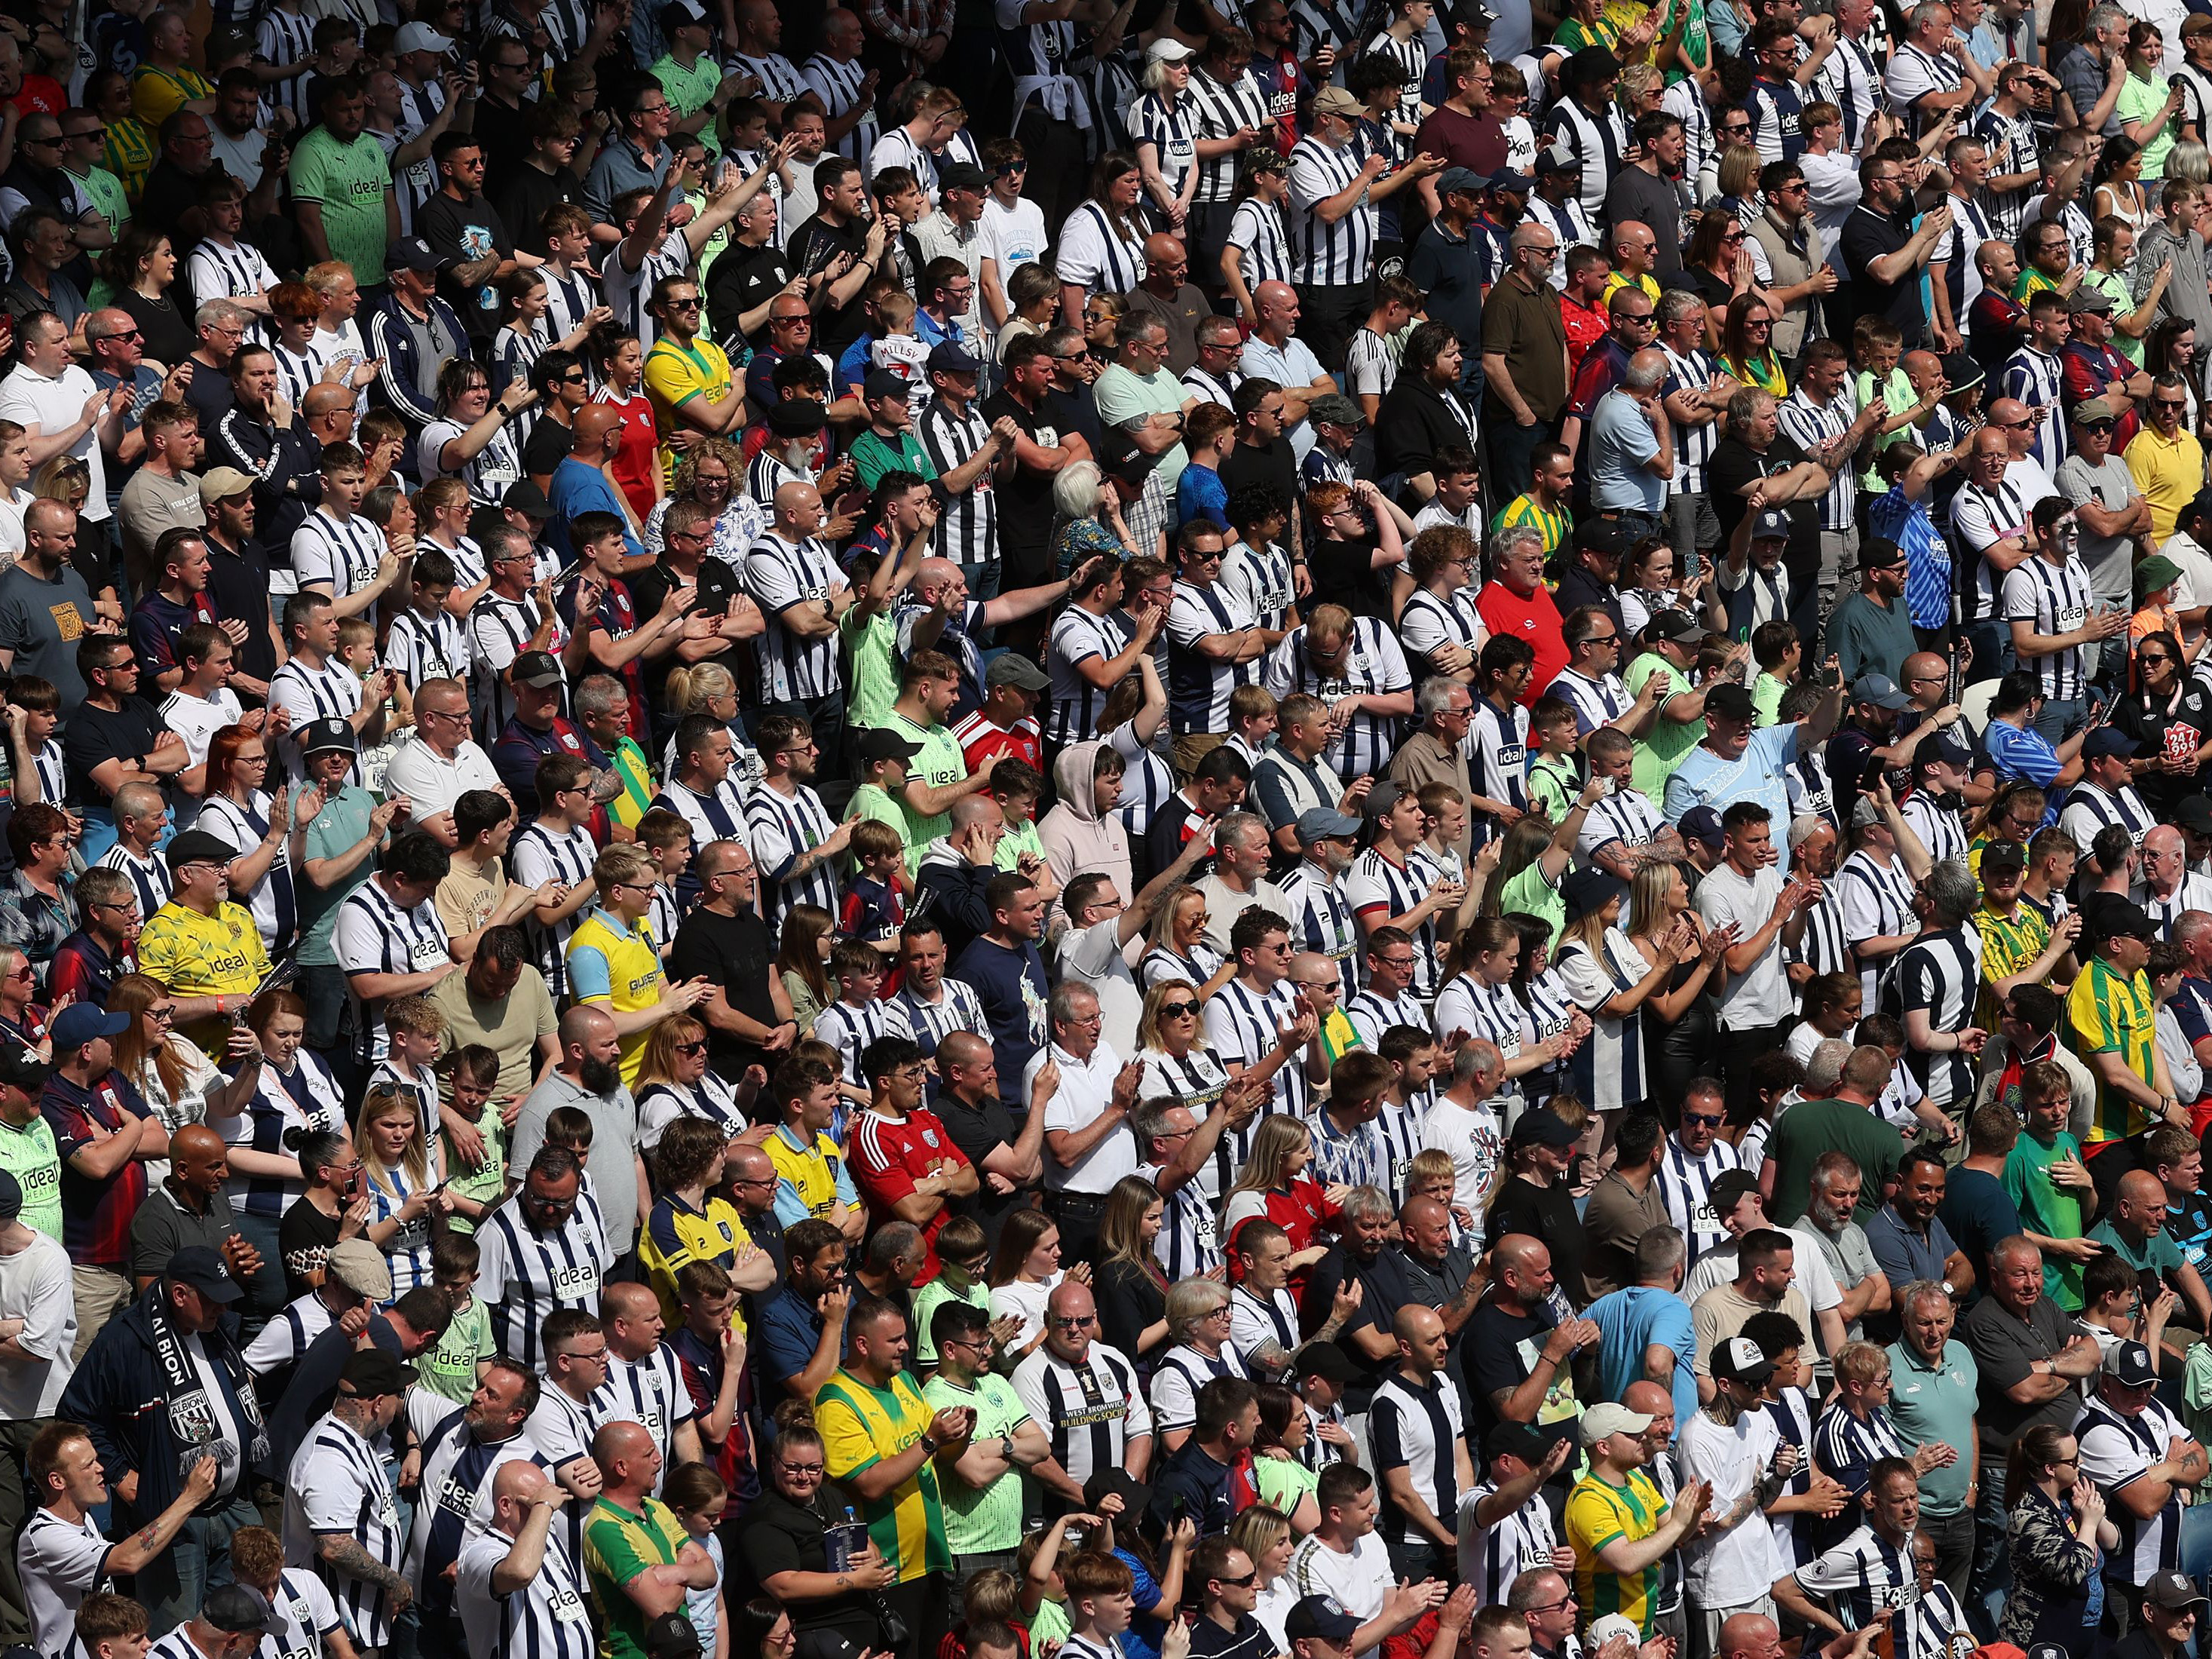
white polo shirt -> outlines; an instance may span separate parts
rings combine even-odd
[[[0,416],[51,434],[76,425],[88,402],[100,388],[85,370],[71,364],[58,377],[41,376],[27,365],[20,365],[0,383]],[[103,455],[97,438],[96,426],[86,429],[65,453],[85,464],[89,472],[88,489],[81,516],[88,520],[102,522],[109,517]]]
[[[410,805],[412,822],[418,824],[451,809],[462,793],[475,789],[498,790],[503,786],[486,752],[472,739],[465,739],[452,760],[441,756],[426,741],[418,738],[402,745],[392,758],[385,780],[387,795],[406,795]]]

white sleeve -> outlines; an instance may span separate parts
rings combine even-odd
[[[1259,1058],[1244,1054],[1239,1024],[1226,1010],[1218,994],[1205,1003],[1203,1016],[1206,1043],[1217,1060],[1225,1064],[1249,1065]]]
[[[362,905],[342,904],[332,933],[333,947],[342,969],[349,973],[384,971],[383,940]]]
[[[1187,1376],[1178,1368],[1164,1366],[1154,1372],[1151,1386],[1151,1405],[1157,1426],[1162,1430],[1186,1428],[1195,1424],[1195,1401]]]
[[[294,533],[291,543],[292,565],[301,589],[312,585],[329,586],[334,594],[338,593],[337,563],[331,542],[317,531],[311,521],[301,525]]]
[[[2022,569],[2016,568],[2005,574],[2002,586],[2002,616],[2007,621],[2025,620],[2032,623],[2038,620],[2039,595],[2037,584]]]
[[[340,1458],[314,1455],[311,1454],[295,1468],[294,1479],[304,1519],[313,1533],[353,1536],[361,1515],[363,1496],[359,1481]]]
[[[1105,249],[1095,215],[1077,213],[1064,222],[1060,242],[1054,254],[1054,270],[1061,282],[1086,287],[1100,275]]]
[[[1963,493],[1954,501],[1953,523],[1959,536],[1978,552],[1984,550],[2002,538],[2002,533],[1990,518],[1987,507],[1978,496]]]

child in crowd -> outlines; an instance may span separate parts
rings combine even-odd
[[[676,885],[689,870],[695,849],[690,825],[680,814],[664,807],[649,810],[638,822],[635,831],[637,844],[647,854],[655,872],[655,884],[649,918],[662,957],[666,958],[681,919]]]
[[[988,1313],[988,1286],[982,1281],[988,1261],[988,1242],[981,1224],[973,1216],[956,1215],[947,1219],[933,1242],[941,1267],[938,1275],[915,1293],[912,1313],[917,1364],[926,1367],[938,1363],[932,1321],[937,1308],[950,1301],[961,1301]]]
[[[576,1213],[588,1216],[604,1239],[605,1233],[605,1217],[587,1162],[595,1132],[590,1116],[580,1108],[566,1105],[554,1108],[547,1115],[543,1144],[568,1150],[576,1157],[580,1170]],[[619,1178],[629,1179],[629,1172],[625,1170]]]
[[[418,1361],[422,1385],[441,1396],[466,1405],[477,1385],[481,1365],[497,1352],[488,1309],[474,1294],[482,1249],[474,1236],[449,1229],[434,1241],[431,1253],[433,1283],[446,1295],[453,1309],[453,1318],[435,1346]]]
[[[1854,326],[1852,343],[1853,387],[1856,408],[1863,410],[1875,396],[1882,397],[1893,415],[1916,407],[1919,398],[1899,364],[1904,337],[1896,325],[1877,313],[1861,314]],[[1868,466],[1861,479],[1861,487],[1878,496],[1887,490],[1887,484],[1877,473],[1874,463],[1882,448],[1911,434],[1905,423],[1880,435],[1868,454]]]
[[[60,695],[57,687],[43,678],[25,674],[15,677],[8,686],[6,718],[9,738],[7,757],[12,799],[16,805],[36,800],[61,805],[66,798],[65,769],[61,744],[53,734],[59,725]],[[98,856],[94,849],[86,848],[88,859]],[[112,842],[114,836],[111,826],[106,840]]]
[[[899,929],[904,925],[912,890],[905,873],[905,843],[897,830],[873,817],[863,817],[855,821],[849,848],[860,867],[860,874],[848,879],[838,927],[847,938],[870,944],[889,961],[896,957]],[[896,994],[896,984],[886,983],[885,995]]]
[[[917,415],[933,393],[926,368],[932,346],[917,333],[915,320],[917,307],[912,297],[902,292],[886,295],[876,306],[879,331],[868,351],[873,368],[891,373],[908,383],[909,407]]]
[[[1783,696],[1799,678],[1803,653],[1802,639],[1793,624],[1777,617],[1753,629],[1750,640],[1753,657],[1759,670],[1751,689],[1757,725],[1764,726],[1777,723]]]
[[[450,1098],[444,1109],[472,1126],[482,1140],[481,1158],[473,1163],[459,1153],[448,1130],[441,1128],[449,1194],[454,1202],[448,1231],[461,1234],[473,1233],[480,1218],[507,1197],[507,1124],[503,1111],[491,1108],[500,1069],[499,1054],[483,1044],[468,1044],[458,1050],[447,1061]]]
[[[415,1100],[426,1128],[438,1121],[440,1091],[434,1068],[445,1025],[444,1016],[423,994],[393,999],[386,1006],[384,1017],[389,1037],[386,1056],[377,1063],[368,1079],[369,1088],[387,1085]]]
[[[1021,868],[1024,859],[1035,859],[1041,866],[1046,854],[1034,817],[1043,790],[1043,775],[1035,768],[1011,755],[1005,755],[994,769],[990,781],[991,794],[1000,808],[1006,826],[994,859],[1000,872]],[[1048,904],[1059,888],[1041,869],[1035,877]]]
[[[1230,721],[1226,745],[1238,751],[1249,764],[1255,765],[1279,726],[1277,698],[1263,685],[1250,684],[1237,685],[1231,692],[1229,702]]]
[[[1562,699],[1547,696],[1539,697],[1531,708],[1530,732],[1537,744],[1537,753],[1529,766],[1528,790],[1531,809],[1544,813],[1555,825],[1563,822],[1583,784],[1577,756],[1577,723],[1574,708]]]
[[[384,661],[410,698],[427,678],[469,678],[472,659],[465,623],[447,605],[456,582],[456,570],[448,554],[434,545],[418,542],[411,568],[408,605],[392,618],[385,643]]]
[[[814,1018],[815,1037],[835,1048],[842,1097],[857,1106],[865,1106],[872,1097],[859,1060],[868,1044],[886,1035],[906,1035],[904,1014],[896,1006],[879,1000],[887,966],[875,945],[854,939],[844,939],[834,945],[827,969],[838,995]]]
[[[719,1474],[706,1462],[679,1462],[666,1472],[661,1497],[690,1537],[706,1552],[715,1570],[712,1584],[686,1589],[684,1610],[697,1634],[702,1659],[732,1659],[728,1609],[723,1588],[726,1568],[720,1527],[729,1505],[730,1489]]]
[[[373,793],[382,794],[386,776],[404,730],[414,726],[410,691],[395,677],[388,682],[391,689],[385,703],[384,738],[375,744],[362,750],[356,763],[362,787]],[[379,669],[375,624],[368,617],[347,617],[339,624],[337,654],[339,660],[364,681]]]

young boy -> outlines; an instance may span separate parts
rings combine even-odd
[[[458,1153],[451,1134],[441,1129],[445,1164],[453,1208],[447,1224],[449,1233],[472,1234],[481,1217],[507,1197],[507,1127],[501,1110],[489,1109],[500,1069],[498,1052],[481,1044],[468,1044],[455,1052],[448,1062],[447,1079],[451,1095],[444,1109],[473,1126],[483,1142],[482,1160],[473,1164]]]
[[[576,1213],[587,1217],[605,1240],[605,1221],[587,1162],[595,1132],[590,1116],[580,1108],[567,1105],[554,1108],[548,1115],[543,1138],[544,1145],[561,1147],[572,1152],[577,1158],[580,1171]],[[620,1178],[629,1179],[629,1172],[624,1170]]]
[[[1262,483],[1240,489],[1230,502],[1229,514],[1234,532],[1224,552],[1218,579],[1222,588],[1242,598],[1245,607],[1261,629],[1271,633],[1287,631],[1303,620],[1295,611],[1295,562],[1279,541],[1291,520],[1290,504],[1279,489]]]
[[[680,814],[665,807],[649,810],[636,825],[636,841],[653,863],[657,878],[648,915],[662,957],[665,959],[684,914],[677,896],[677,884],[688,870],[695,851],[691,826]]]
[[[384,660],[411,696],[427,678],[452,678],[466,681],[471,676],[472,658],[465,623],[446,608],[457,577],[450,556],[438,548],[418,542],[410,574],[410,605],[392,618],[386,641]]]
[[[434,1068],[445,1026],[445,1017],[423,994],[394,998],[386,1006],[383,1016],[389,1037],[386,1054],[373,1069],[367,1087],[388,1086],[415,1101],[426,1130],[439,1124],[440,1090]],[[433,1160],[434,1169],[446,1167],[441,1157]]]
[[[394,678],[385,702],[384,738],[362,751],[358,758],[358,775],[362,787],[380,795],[392,757],[397,753],[400,732],[412,727],[411,694]],[[365,683],[378,669],[375,624],[369,617],[348,617],[339,624],[337,656],[339,660]]]
[[[1757,724],[1763,726],[1777,723],[1783,696],[1796,680],[1802,666],[1802,644],[1796,629],[1786,620],[1775,618],[1753,629],[1751,637],[1752,653],[1759,671],[1752,687]]]
[[[1576,756],[1577,726],[1574,708],[1562,699],[1547,696],[1538,699],[1530,711],[1530,729],[1539,750],[1528,769],[1529,806],[1548,817],[1555,825],[1563,821],[1582,785],[1582,776]]]
[[[1374,422],[1381,404],[1395,383],[1404,347],[1404,331],[1424,307],[1426,300],[1418,286],[1404,276],[1385,276],[1377,286],[1376,304],[1350,343],[1346,362],[1347,388],[1364,421]]]
[[[185,739],[190,766],[179,777],[179,786],[187,795],[198,796],[204,793],[204,767],[210,742],[218,731],[241,720],[241,704],[228,684],[235,664],[232,641],[218,623],[194,623],[183,629],[176,641],[176,656],[184,675],[176,689],[161,700],[161,722]]]
[[[1257,684],[1243,684],[1232,690],[1229,706],[1230,728],[1225,744],[1241,753],[1249,765],[1255,765],[1279,727],[1278,700],[1266,687]]]
[[[1480,496],[1480,476],[1474,455],[1466,447],[1449,447],[1438,449],[1433,458],[1433,471],[1437,493],[1413,519],[1414,533],[1440,525],[1463,528],[1480,541],[1485,534]]]
[[[920,751],[896,732],[881,727],[860,734],[855,744],[863,780],[849,799],[846,817],[867,817],[880,823],[899,836],[903,847],[906,817],[900,799],[912,761]],[[858,831],[848,849],[858,861]]]
[[[1904,337],[1897,326],[1877,314],[1864,314],[1855,324],[1852,340],[1855,406],[1862,410],[1878,394],[1894,414],[1913,409],[1918,401],[1909,379],[1899,366]],[[1909,433],[1902,422],[1895,431],[1881,434],[1868,452],[1868,465],[1861,483],[1877,497],[1887,492],[1887,483],[1877,476],[1873,461],[1883,448]]]
[[[886,1036],[911,1036],[901,1006],[879,1000],[886,969],[883,958],[874,945],[849,938],[840,941],[832,951],[828,969],[838,989],[838,998],[816,1015],[815,1039],[835,1049],[842,1097],[858,1106],[865,1106],[872,1097],[860,1063],[860,1054],[870,1044]]]
[[[459,1404],[467,1404],[478,1382],[480,1365],[496,1352],[488,1309],[473,1294],[482,1249],[477,1240],[467,1233],[449,1230],[434,1239],[432,1249],[433,1279],[436,1287],[446,1294],[453,1308],[453,1317],[434,1348],[420,1358],[421,1383],[433,1393]]]
[[[970,1215],[955,1215],[945,1221],[933,1241],[941,1269],[937,1276],[915,1293],[911,1315],[916,1335],[915,1358],[925,1368],[937,1363],[937,1353],[931,1326],[935,1310],[947,1302],[960,1301],[988,1313],[988,1288],[983,1279],[988,1263],[988,1249],[981,1224]]]
[[[1046,854],[1034,817],[1043,789],[1042,775],[1027,763],[1009,756],[1002,757],[991,775],[991,792],[1000,807],[1005,828],[994,856],[997,868],[1003,872],[1023,871],[1036,883],[1040,900],[1050,906],[1058,896],[1060,886],[1045,868]]]
[[[1200,404],[1187,418],[1184,438],[1190,460],[1176,482],[1177,525],[1202,520],[1228,531],[1227,490],[1220,475],[1220,467],[1235,447],[1236,416],[1230,409],[1210,402]]]
[[[867,817],[856,822],[849,846],[861,872],[848,881],[838,929],[847,938],[869,944],[889,962],[896,957],[899,929],[904,925],[911,888],[905,873],[904,842],[897,830],[875,818]],[[896,995],[896,982],[886,982],[884,996]]]
[[[1118,1638],[1129,1628],[1133,1611],[1133,1577],[1129,1566],[1116,1555],[1085,1550],[1063,1559],[1060,1571],[1071,1632],[1060,1650],[1070,1659],[1098,1659],[1121,1652]],[[1162,1644],[1162,1659],[1182,1659],[1188,1648],[1189,1628],[1179,1621],[1170,1626]]]
[[[362,449],[349,442],[327,445],[320,458],[321,502],[294,533],[290,546],[292,566],[301,592],[320,592],[331,598],[332,614],[342,620],[371,611],[398,575],[400,562],[391,552],[384,532],[359,511],[370,487]]]
[[[891,373],[908,383],[909,408],[917,418],[933,392],[925,367],[933,347],[918,334],[915,320],[917,308],[912,297],[903,293],[887,295],[877,305],[878,331],[869,349],[869,360],[874,368]]]

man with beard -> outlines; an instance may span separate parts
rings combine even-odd
[[[505,1464],[534,1459],[535,1449],[523,1430],[542,1393],[538,1377],[508,1358],[488,1360],[468,1404],[429,1424],[423,1419],[451,1403],[423,1389],[409,1394],[409,1410],[421,1443],[421,1481],[407,1547],[406,1575],[421,1590],[418,1610],[422,1638],[433,1651],[459,1652],[464,1638],[453,1571],[467,1539],[484,1534],[495,1523],[496,1478]]]
[[[619,1069],[620,1042],[614,1018],[604,1009],[581,1006],[571,1008],[559,1024],[562,1060],[524,1102],[514,1127],[508,1166],[528,1166],[544,1141],[546,1119],[557,1106],[574,1106],[592,1121],[592,1157],[598,1164],[592,1192],[605,1223],[603,1247],[611,1261],[629,1251],[641,1218],[649,1207],[642,1200],[647,1187],[638,1139],[637,1109]],[[503,1349],[527,1358],[509,1341]]]
[[[496,1349],[533,1366],[556,1345],[547,1327],[547,1316],[566,1310],[586,1314],[596,1324],[600,1284],[611,1261],[605,1237],[592,1214],[578,1207],[583,1165],[576,1154],[564,1148],[541,1146],[528,1160],[521,1189],[514,1200],[495,1209],[479,1231],[482,1254],[476,1293],[489,1310]],[[619,1181],[595,1187],[595,1200],[603,1206]],[[611,1059],[595,1056],[585,1064],[611,1070]],[[510,1153],[509,1169],[525,1163]],[[573,1048],[566,1063],[577,1064]]]
[[[221,1135],[204,1124],[186,1124],[170,1136],[170,1171],[166,1180],[146,1196],[131,1219],[131,1235],[133,1279],[141,1292],[154,1282],[175,1251],[201,1246],[215,1251],[241,1285],[275,1267],[239,1232],[236,1211],[223,1190],[229,1179],[228,1148]],[[219,1088],[211,1102],[223,1116],[241,1110],[260,1080],[260,1065],[252,1063],[244,1091]],[[264,1286],[265,1304],[281,1301],[281,1286]]]
[[[1862,1322],[1869,1316],[1887,1315],[1893,1304],[1893,1283],[1875,1257],[1866,1231],[1854,1218],[1861,1195],[1862,1177],[1856,1164],[1844,1152],[1830,1152],[1816,1160],[1812,1170],[1809,1199],[1803,1218],[1804,1230],[1811,1232],[1844,1294],[1838,1311],[1851,1340],[1861,1340],[1867,1334]],[[1893,1321],[1878,1321],[1876,1329],[1893,1328]]]

